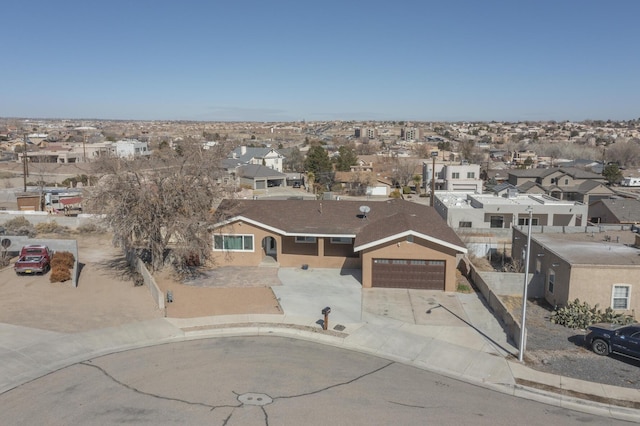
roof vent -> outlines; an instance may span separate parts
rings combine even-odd
[[[362,213],[361,216],[362,219],[366,219],[367,215],[370,211],[371,210],[369,206],[364,205],[359,207],[359,211]]]

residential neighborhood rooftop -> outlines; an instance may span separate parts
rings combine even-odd
[[[632,244],[635,234],[629,231],[613,231],[604,233],[591,233],[587,232],[574,234],[558,233],[533,234],[531,239],[544,246],[557,255],[573,265],[618,265],[623,266],[636,265],[640,268],[640,249],[633,247]]]
[[[436,195],[439,200],[448,207],[463,208],[473,209],[491,205],[497,206],[502,205],[507,205],[536,206],[543,205],[568,206],[582,204],[574,201],[561,200],[542,194],[520,194],[510,197],[499,196],[490,194],[476,194],[468,192],[438,192],[437,190]]]

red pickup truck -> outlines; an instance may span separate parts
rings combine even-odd
[[[41,245],[27,245],[22,248],[19,258],[14,265],[14,270],[17,275],[30,274],[46,274],[50,269],[50,264],[53,253],[47,246]]]

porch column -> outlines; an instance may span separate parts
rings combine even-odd
[[[325,238],[317,238],[318,246],[318,256],[320,257],[324,257],[324,252],[325,254],[324,248],[324,244]]]

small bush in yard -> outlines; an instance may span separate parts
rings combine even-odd
[[[7,221],[2,225],[5,229],[6,234],[9,235],[36,237],[36,231],[32,224],[24,217],[22,216]]]
[[[93,223],[86,223],[77,227],[76,231],[81,234],[100,233],[104,232],[104,229],[97,225]]]
[[[608,307],[604,312],[598,309],[598,305],[591,307],[588,303],[579,301],[578,298],[563,307],[558,308],[552,312],[550,322],[575,329],[584,329],[593,324],[602,322],[620,324],[629,324],[635,322],[633,316],[617,313]]]
[[[51,264],[52,268],[60,267],[70,269],[74,267],[75,258],[73,254],[69,252],[64,251],[62,252],[55,252],[52,257]]]
[[[60,225],[54,220],[50,222],[46,222],[35,224],[35,230],[40,234],[63,233],[70,231],[68,227]]]
[[[61,266],[57,266],[52,269],[50,277],[50,282],[52,283],[59,282],[63,282],[67,281],[71,279],[71,269]]]

